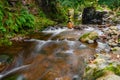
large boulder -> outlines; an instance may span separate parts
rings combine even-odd
[[[93,31],[86,33],[81,36],[79,40],[82,42],[94,43],[94,42],[98,37],[98,33],[94,31]]]
[[[85,8],[84,9],[82,15],[82,23],[85,24],[102,24],[103,23],[103,19],[104,15],[108,12],[104,11],[100,12],[102,11],[95,11],[97,10],[93,7],[87,7]]]

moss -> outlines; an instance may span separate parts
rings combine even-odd
[[[117,48],[111,48],[112,51],[117,51]]]
[[[87,67],[85,72],[85,76],[84,79],[87,80],[96,80],[96,79],[101,77],[105,75],[106,73],[110,71],[111,72],[115,73],[116,75],[120,76],[120,65],[113,65],[113,63],[110,63],[108,66],[103,69],[95,68]]]
[[[47,18],[43,17],[44,18],[40,17],[35,17],[35,28],[39,30],[42,30],[49,26],[52,26],[56,24],[55,22]]]
[[[93,69],[88,68],[86,71],[87,74],[85,75],[84,79],[87,80],[95,80],[100,77],[104,75],[105,73],[105,71],[103,70],[99,70],[95,68]]]
[[[47,17],[51,18],[50,19],[55,21],[61,23],[67,22],[68,17],[67,14],[67,10],[62,6],[61,5],[57,0],[52,1],[53,0],[48,1],[49,8],[48,5],[46,8],[44,5],[45,9],[46,10],[43,10]],[[47,0],[45,0],[45,1],[46,1]]]
[[[96,70],[94,71],[92,77],[93,75],[93,79],[91,80],[96,80],[98,78],[104,75],[105,74],[104,70]]]
[[[89,32],[82,35],[79,39],[79,40],[83,42],[87,42],[89,40],[94,40],[98,38],[98,34],[96,32],[92,31],[93,32]]]
[[[112,64],[110,65],[104,69],[107,70],[114,72],[115,74],[120,76],[120,65],[114,66]]]
[[[3,80],[17,80],[17,79],[19,75],[15,74],[17,75],[11,76],[9,78],[9,76],[2,79]]]
[[[120,39],[118,39],[119,44],[120,43]]]
[[[119,16],[120,16],[120,12],[116,12],[116,15]]]
[[[12,55],[4,54],[5,55],[0,55],[0,61],[2,62],[3,60],[4,63],[11,64],[13,60],[14,60]]]
[[[81,36],[80,39],[88,37],[90,35],[90,31],[89,33],[86,33]]]
[[[96,68],[93,69],[89,67],[86,68],[85,77],[84,76],[85,80],[96,80],[96,79],[101,77],[105,75],[106,73],[110,71],[111,72],[115,73],[115,74],[120,76],[120,65],[116,65],[115,67],[112,63],[110,64],[106,67],[104,69],[100,69]]]
[[[3,38],[1,39],[0,40],[0,46],[11,46],[12,44],[12,43],[9,39]]]

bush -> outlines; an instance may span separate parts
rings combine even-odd
[[[13,34],[20,33],[24,31],[25,32],[26,30],[33,29],[35,24],[35,19],[34,15],[30,14],[28,9],[24,8],[26,7],[21,7],[23,6],[19,4],[18,6],[18,3],[16,7],[12,7],[7,3],[9,2],[5,0],[1,0],[3,1],[0,1],[0,31],[1,37],[0,42],[1,46],[3,44],[7,45],[6,44],[10,45],[12,44],[6,36],[6,35],[13,36]]]
[[[13,9],[15,9],[8,6],[10,5],[5,5],[4,1],[2,2],[0,2],[0,33],[7,33],[14,32],[12,33],[20,32],[20,30],[29,29],[29,28],[33,28],[35,23],[34,16],[28,12],[28,10],[24,8],[20,7],[19,11],[18,9],[17,9],[12,12]]]
[[[102,5],[106,5],[110,8],[112,9],[120,7],[120,0],[98,0],[98,3]]]

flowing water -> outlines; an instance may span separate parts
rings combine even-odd
[[[100,36],[102,33],[101,31],[94,28],[85,28],[84,31],[81,31],[72,29],[68,29],[63,27],[64,28],[50,29],[44,30],[43,32],[35,33],[30,35],[30,38],[32,39],[27,39],[22,42],[15,42],[12,47],[2,48],[0,48],[0,52],[1,56],[3,54],[9,55],[8,54],[13,56],[13,59],[11,63],[7,64],[7,68],[6,66],[2,71],[1,69],[0,78],[2,80],[82,80],[82,77],[84,73],[86,64],[89,60],[94,58],[94,53],[95,55],[96,51],[97,44],[93,44],[89,45],[83,44],[79,41],[78,40],[81,34],[88,31],[95,30],[97,30]]]

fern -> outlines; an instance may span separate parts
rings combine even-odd
[[[0,23],[0,31],[1,33],[5,33],[6,32],[6,28],[4,28]]]
[[[22,26],[22,24],[18,18],[15,19],[17,25],[21,28]]]

